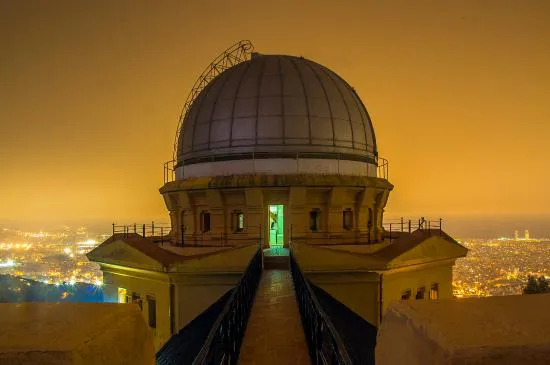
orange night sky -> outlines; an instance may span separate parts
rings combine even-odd
[[[217,54],[240,39],[251,39],[258,52],[301,55],[331,68],[357,89],[373,120],[381,155],[390,161],[390,180],[395,186],[387,210],[389,214],[431,215],[474,214],[550,214],[550,31],[550,2],[545,0],[363,1],[78,1],[4,0],[0,2],[0,221],[116,220],[121,221],[167,219],[163,201],[157,189],[163,184],[163,163],[170,158],[180,110],[195,79]]]

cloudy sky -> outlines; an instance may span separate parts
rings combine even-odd
[[[390,180],[395,186],[386,212],[393,215],[510,214],[550,213],[550,2],[545,0],[367,1],[190,1],[62,1],[0,0],[0,221],[90,219],[125,221],[161,219],[167,215],[159,190],[163,182],[163,163],[170,158],[180,110],[195,79],[216,55],[240,39],[250,39],[258,52],[304,56],[332,69],[353,85],[363,100],[373,120],[381,155],[390,161]]]

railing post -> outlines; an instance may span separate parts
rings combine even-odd
[[[408,232],[410,235],[411,231],[411,221],[409,218],[408,223]]]
[[[152,231],[151,236],[153,236],[154,238],[155,230],[154,221],[152,221],[152,226],[151,224],[152,228]]]
[[[115,224],[113,221],[112,226],[112,235],[116,234],[115,233]]]
[[[137,232],[137,227],[135,222],[134,224],[134,234],[138,233]]]
[[[439,218],[439,232],[441,236],[442,233],[442,218]]]
[[[142,226],[142,236],[145,237],[146,233],[146,226],[144,223]]]
[[[163,231],[164,227],[159,228],[161,229],[161,246],[163,243],[163,235],[164,237]]]
[[[389,238],[391,244],[392,234],[391,236],[392,228],[392,223],[390,223],[389,226]]]

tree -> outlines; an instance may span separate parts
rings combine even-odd
[[[526,294],[549,293],[550,293],[550,285],[549,281],[543,275],[538,278],[532,275],[528,275],[527,285],[523,289],[523,293]]]

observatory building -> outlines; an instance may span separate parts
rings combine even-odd
[[[104,275],[104,294],[109,301],[138,303],[153,333],[157,350],[214,303],[240,286],[252,260],[260,254],[265,269],[289,270],[288,262],[306,278],[307,282],[323,291],[376,329],[390,302],[401,300],[427,300],[452,297],[452,267],[456,259],[466,255],[467,250],[442,231],[441,219],[407,219],[391,222],[384,220],[384,210],[393,186],[388,179],[388,162],[380,157],[372,121],[358,93],[339,75],[320,64],[302,57],[254,53],[249,42],[240,42],[219,56],[204,72],[193,89],[182,114],[176,138],[173,160],[165,165],[165,183],[160,189],[170,215],[170,226],[148,225],[113,226],[113,236],[87,255],[91,260],[99,263]]]

